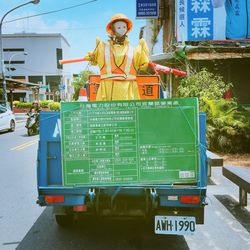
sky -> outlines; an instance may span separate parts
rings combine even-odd
[[[94,1],[88,0],[40,0],[40,4],[29,4],[18,9],[17,9],[6,16],[2,29],[4,34],[20,33],[24,32],[29,33],[60,33],[64,36],[71,46],[70,51],[70,58],[84,57],[88,51],[92,51],[95,47],[95,41],[97,36],[104,41],[108,39],[108,35],[105,30],[106,25],[114,14],[118,13],[122,13],[126,15],[132,20],[134,25],[133,29],[128,35],[130,41],[133,47],[138,44],[140,28],[145,25],[145,20],[136,19],[136,0],[98,0]],[[0,18],[8,11],[18,5],[28,2],[24,0],[0,0]],[[86,62],[84,63],[76,63],[71,65],[71,72],[78,73],[89,68]],[[79,5],[85,3],[87,4],[78,7],[50,14],[26,18],[29,16],[34,15],[70,7],[75,5]],[[6,22],[11,20],[25,17],[25,19],[12,22]],[[96,68],[91,67],[88,69],[96,71]]]

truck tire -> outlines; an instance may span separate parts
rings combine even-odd
[[[72,225],[74,221],[74,219],[73,214],[69,214],[65,215],[55,215],[55,218],[58,225],[62,227],[67,227]]]

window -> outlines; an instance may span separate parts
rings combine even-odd
[[[32,83],[38,83],[42,84],[43,80],[43,77],[41,76],[28,76],[28,81]]]
[[[25,82],[26,80],[25,76],[12,76],[12,79],[15,79],[20,81]]]
[[[57,65],[58,70],[59,69],[63,69],[63,65],[59,64],[59,60],[62,60],[62,49],[58,48],[57,47],[56,51]]]
[[[17,60],[19,61],[15,60],[17,61],[12,60],[11,63],[12,64],[23,64],[26,62],[23,60]],[[4,61],[4,64],[9,64],[9,61]]]
[[[1,106],[0,107],[0,114],[4,113],[8,110],[7,109]]]
[[[24,51],[24,48],[4,48],[3,51],[6,52],[20,52]]]

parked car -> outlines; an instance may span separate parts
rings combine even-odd
[[[8,130],[9,131],[13,132],[15,130],[15,126],[16,122],[14,113],[8,108],[4,106],[0,105],[0,131]]]

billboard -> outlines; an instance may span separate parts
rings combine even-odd
[[[159,7],[158,0],[136,0],[136,18],[141,18],[145,19],[150,18],[158,18],[159,13]]]
[[[64,186],[81,186],[138,185],[180,183],[196,183],[199,175],[199,157],[198,102],[196,98],[181,98],[175,99],[100,102],[61,102],[62,158]]]
[[[250,14],[250,0],[176,0],[176,19],[177,41],[192,41],[215,40],[226,40],[224,39],[240,40],[250,38],[250,27],[248,17]]]

